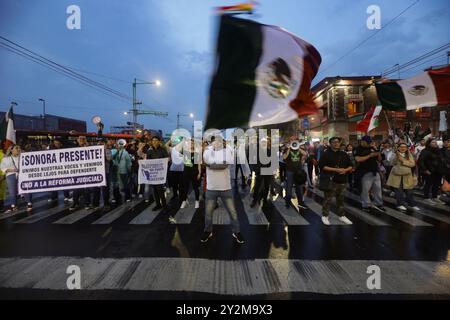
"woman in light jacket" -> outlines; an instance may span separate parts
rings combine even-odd
[[[17,145],[13,145],[8,149],[7,156],[3,158],[0,165],[1,171],[5,174],[9,195],[9,202],[11,206],[5,213],[11,213],[17,211],[17,203],[18,185],[19,163],[19,159],[21,151],[20,147]],[[32,212],[32,198],[31,193],[27,193],[25,196],[27,203],[27,212]]]
[[[410,152],[406,143],[399,143],[397,149],[397,150],[391,162],[392,168],[387,183],[387,185],[394,188],[397,202],[397,209],[401,211],[407,211],[406,204],[414,211],[419,211],[420,209],[415,204],[412,190],[416,185],[412,170],[415,166],[414,156]],[[406,202],[405,199],[405,194],[406,196]]]

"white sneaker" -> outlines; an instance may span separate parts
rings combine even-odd
[[[195,209],[198,209],[200,204],[200,202],[199,201],[195,201]]]
[[[436,204],[432,199],[428,198],[429,199],[425,199],[423,202],[430,205],[435,205]]]
[[[187,201],[183,201],[181,205],[180,209],[184,209],[187,205]]]
[[[69,202],[69,198],[64,198],[64,202],[66,203]]]
[[[279,196],[279,194],[277,194],[272,197],[272,201],[276,201]]]
[[[324,216],[323,215],[322,220],[323,224],[329,226],[330,225],[329,218]]]
[[[418,207],[416,206],[410,207],[411,209],[415,211],[419,211],[422,210]]]
[[[444,205],[447,204],[438,198],[434,198],[431,200],[437,204],[442,204]]]
[[[398,206],[397,209],[401,211],[405,211],[406,213],[407,209],[405,206],[401,205],[402,206]]]
[[[170,216],[169,219],[170,224],[176,224],[176,221],[174,217]]]
[[[345,216],[341,216],[343,217],[339,217],[339,220],[347,225],[352,225],[353,223]]]
[[[139,194],[139,198],[143,198],[143,194]]]
[[[68,201],[71,203],[74,201],[73,198],[69,198]]]

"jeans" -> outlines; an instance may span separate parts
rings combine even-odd
[[[397,206],[401,206],[405,204],[405,194],[406,196],[406,201],[409,206],[414,207],[415,203],[413,195],[413,190],[411,189],[406,189],[408,190],[403,189],[403,178],[401,182],[399,188],[395,188],[395,192],[397,204]]]
[[[345,216],[344,205],[345,194],[346,188],[346,184],[340,184],[334,183],[334,187],[333,190],[324,192],[323,211],[323,216],[328,218],[330,209],[331,201],[333,197],[336,197],[336,200],[337,212],[340,217]]]
[[[297,197],[298,202],[303,202],[303,191],[304,185],[297,185],[294,180],[294,175],[296,174],[292,171],[287,170],[286,175],[286,199],[285,197],[286,202],[290,203],[292,198],[292,191],[294,183],[295,185],[295,189]]]
[[[431,198],[437,198],[439,190],[441,186],[442,175],[438,173],[433,173],[430,175],[423,174],[425,175],[423,175],[425,183],[424,188],[424,194],[425,198],[429,199],[430,197],[430,190],[431,192]]]
[[[213,224],[213,212],[216,206],[217,201],[219,197],[221,198],[225,208],[228,212],[230,216],[231,220],[232,230],[233,233],[240,233],[240,227],[236,211],[233,200],[233,195],[231,190],[219,191],[207,190],[205,200],[205,232],[212,232]]]
[[[362,190],[361,193],[361,199],[363,208],[367,208],[371,207],[371,201],[369,196],[369,192],[372,191],[372,195],[374,200],[374,204],[378,206],[383,206],[382,193],[381,178],[379,173],[368,172],[363,175],[361,179]]]
[[[18,206],[17,205],[18,185],[18,180],[16,174],[11,174],[6,177],[6,179],[9,195],[9,201],[10,205]],[[31,193],[27,193],[26,195],[25,193],[25,199],[27,203],[31,203],[32,201],[32,195]]]

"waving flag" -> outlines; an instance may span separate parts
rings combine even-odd
[[[450,105],[450,65],[442,68],[424,72],[415,77],[403,80],[377,83],[376,88],[379,100],[385,110],[399,111],[412,110],[424,107],[433,107],[441,105]]]
[[[378,107],[372,107],[365,116],[363,120],[357,124],[356,130],[362,132],[367,133],[379,126],[379,116],[381,112],[382,108],[381,106],[376,106]]]
[[[224,6],[216,8],[219,13],[223,13],[240,12],[251,12],[254,10],[255,6],[257,3],[254,1],[249,1],[251,2],[243,3],[239,4],[230,6]]]
[[[12,106],[9,111],[6,113],[4,118],[0,126],[0,138],[3,142],[3,147],[5,151],[11,146],[11,145],[16,144],[16,133],[14,127],[14,119]]]
[[[261,24],[250,20],[236,18],[225,14],[221,19],[217,46],[216,69],[211,83],[206,122],[206,129],[211,128],[219,129],[241,127],[252,127],[287,122],[319,111],[313,100],[310,90],[311,82],[316,75],[321,62],[321,57],[317,50],[310,44],[285,30],[279,27]]]

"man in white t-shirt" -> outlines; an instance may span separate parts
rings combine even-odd
[[[232,148],[224,147],[222,139],[216,139],[211,146],[206,149],[203,154],[204,161],[207,166],[206,171],[206,184],[207,188],[205,198],[205,227],[201,242],[205,243],[212,237],[213,219],[212,215],[219,197],[221,198],[225,208],[229,213],[231,220],[233,236],[239,244],[245,243],[240,231],[240,227],[234,203],[230,177],[230,170],[229,166],[233,163],[234,157]]]

